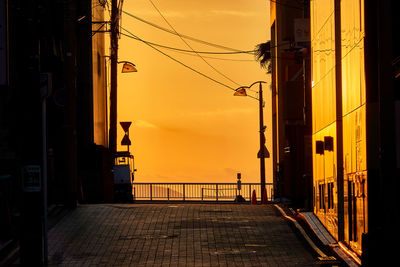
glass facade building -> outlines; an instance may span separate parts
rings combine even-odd
[[[382,262],[389,263],[390,258],[382,255],[394,255],[397,251],[395,234],[399,232],[399,220],[397,214],[400,167],[400,96],[399,85],[400,45],[397,37],[399,26],[398,13],[400,1],[388,0],[317,0],[307,1],[283,0],[271,4],[271,38],[273,115],[274,129],[274,178],[277,182],[275,186],[286,197],[293,200],[293,195],[287,193],[292,188],[311,191],[312,207],[314,213],[337,241],[351,249],[355,260],[365,266],[381,266]],[[307,176],[306,167],[302,177],[295,176],[300,172],[295,167],[302,164],[302,157],[293,157],[292,148],[297,148],[301,142],[291,139],[291,130],[301,124],[290,120],[288,111],[299,97],[290,92],[291,72],[296,65],[296,58],[303,60],[304,89],[303,124],[304,152],[311,141],[310,157],[312,161],[310,176],[309,188],[298,186],[298,181]],[[310,19],[310,44],[300,48],[294,37],[292,25],[296,28],[295,18],[308,18],[308,14]],[[288,61],[291,52],[294,56],[294,63]],[[312,100],[307,103],[307,92]],[[307,159],[307,153],[303,153],[304,159]]]
[[[312,93],[313,141],[313,166],[314,212],[325,226],[335,238],[344,242],[361,255],[361,234],[367,232],[367,190],[366,137],[366,98],[364,66],[364,28],[363,1],[347,0],[340,1],[340,11],[334,0],[316,0],[311,2],[310,20],[311,26]],[[343,168],[343,174],[338,175],[338,168]],[[339,205],[343,205],[342,212]]]
[[[310,7],[311,52],[312,86],[312,116],[313,172],[314,211],[324,225],[328,228],[335,238],[338,238],[337,201],[336,194],[333,194],[333,205],[328,207],[327,202],[328,191],[326,185],[333,189],[334,193],[337,192],[336,161],[337,157],[336,128],[336,89],[335,70],[336,66],[335,61],[335,35],[334,4],[333,0],[312,1]],[[324,149],[324,137],[333,137],[334,143],[333,150],[329,151]],[[322,145],[322,149],[317,150],[317,145]]]
[[[367,213],[367,187],[366,118],[366,97],[364,57],[364,15],[363,1],[346,0],[348,1],[341,1],[341,43],[342,57],[341,61],[342,73],[342,90],[343,98],[342,102],[343,122],[343,152],[344,184],[344,216],[345,226],[344,233],[345,241],[348,242],[355,251],[361,253],[361,234],[368,232],[366,218],[368,218]]]

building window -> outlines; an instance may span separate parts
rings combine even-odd
[[[320,184],[319,187],[319,209],[321,209],[325,210],[325,193],[324,195],[325,189],[325,184]]]
[[[97,70],[99,77],[101,74],[101,68],[102,70],[101,65],[101,57],[99,53],[97,53]]]
[[[334,183],[332,182],[327,184],[328,188],[328,210],[332,209],[334,208],[333,197],[334,194],[333,193]]]

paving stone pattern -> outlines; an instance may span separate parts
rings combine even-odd
[[[236,204],[100,204],[96,205],[81,205],[63,219],[49,231],[49,266],[56,266],[315,266],[317,261],[304,246],[287,223],[274,210],[272,206],[268,206]]]

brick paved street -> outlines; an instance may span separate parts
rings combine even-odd
[[[231,204],[100,204],[96,205],[80,205],[77,209],[70,213],[49,231],[49,265],[78,266],[315,266],[317,261],[298,239],[291,228],[283,218],[277,215],[272,206],[239,205]]]

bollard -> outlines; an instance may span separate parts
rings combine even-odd
[[[264,187],[264,192],[262,202],[262,204],[268,204],[268,200],[266,187],[265,189]]]
[[[257,203],[256,192],[257,191],[253,190],[251,202],[252,205],[256,205]]]

